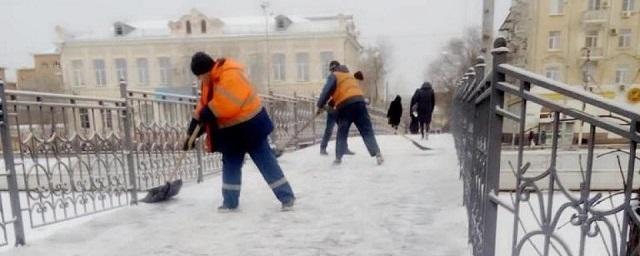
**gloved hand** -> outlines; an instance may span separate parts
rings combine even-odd
[[[200,111],[199,118],[200,118],[200,122],[207,123],[216,121],[216,118],[212,111],[208,108],[210,107],[205,107]]]
[[[196,127],[200,124],[200,128],[196,137],[197,138],[204,134],[205,130],[198,120],[194,118],[191,119],[187,132],[187,137],[183,145],[183,150],[190,150],[194,148],[195,148],[195,139],[193,143],[189,144],[189,139],[195,131]]]

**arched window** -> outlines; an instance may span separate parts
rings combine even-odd
[[[207,32],[206,31],[207,27],[206,26],[207,24],[205,20],[202,20],[201,23],[201,31],[203,34]]]
[[[191,34],[191,25],[190,21],[186,21],[186,32],[187,34]]]

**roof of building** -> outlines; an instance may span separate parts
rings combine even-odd
[[[284,34],[317,33],[329,32],[350,31],[355,32],[351,15],[340,15],[333,15],[306,17],[291,15],[273,15],[269,17],[269,34]],[[122,35],[117,36],[114,32],[114,27],[111,26],[101,30],[89,33],[65,34],[64,41],[87,41],[113,39],[117,38],[128,39],[180,37],[185,36],[173,33],[170,24],[173,21],[167,20],[143,20],[141,21],[120,21],[113,24],[124,24],[133,30]],[[221,32],[204,34],[195,33],[188,35],[191,37],[228,36],[251,35],[263,35],[265,32],[265,16],[247,16],[243,17],[205,17],[210,21],[221,22]],[[289,21],[285,30],[277,28],[277,20],[284,17]]]

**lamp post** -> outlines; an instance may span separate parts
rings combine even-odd
[[[271,92],[270,83],[270,71],[271,73],[270,64],[270,57],[269,36],[269,15],[267,9],[270,5],[268,1],[263,1],[260,6],[262,9],[265,16],[265,54],[267,79],[266,84],[267,93]]]
[[[586,92],[590,91],[588,87],[589,87],[589,81],[591,78],[589,72],[589,70],[591,66],[591,49],[587,47],[585,47],[581,49],[585,52],[586,58],[586,60],[582,68],[583,82],[583,88]],[[580,124],[579,128],[578,141],[578,147],[582,146],[583,133],[584,121],[581,121]],[[583,100],[582,105],[582,112],[585,112],[586,108],[586,104]]]
[[[375,69],[376,75],[374,83],[375,91],[375,97],[374,104],[376,104],[379,100],[378,84],[379,76],[379,65],[380,65],[379,61],[380,53],[378,49],[377,48],[374,52],[374,59]]]

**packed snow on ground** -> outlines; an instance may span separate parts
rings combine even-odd
[[[345,157],[342,165],[333,166],[333,156],[320,156],[318,146],[284,154],[280,162],[298,198],[293,212],[281,212],[279,204],[251,162],[244,168],[240,212],[219,213],[215,210],[221,203],[219,175],[199,184],[187,184],[175,199],[165,203],[128,207],[91,217],[81,222],[58,224],[32,231],[49,235],[29,240],[27,246],[5,250],[3,255],[271,255],[469,255],[466,230],[466,213],[461,204],[462,190],[452,138],[448,135],[438,135],[422,142],[434,149],[430,151],[421,151],[400,136],[378,136],[386,162],[381,166],[377,166],[374,159],[368,156],[360,138],[350,139],[350,147],[358,155]]]

